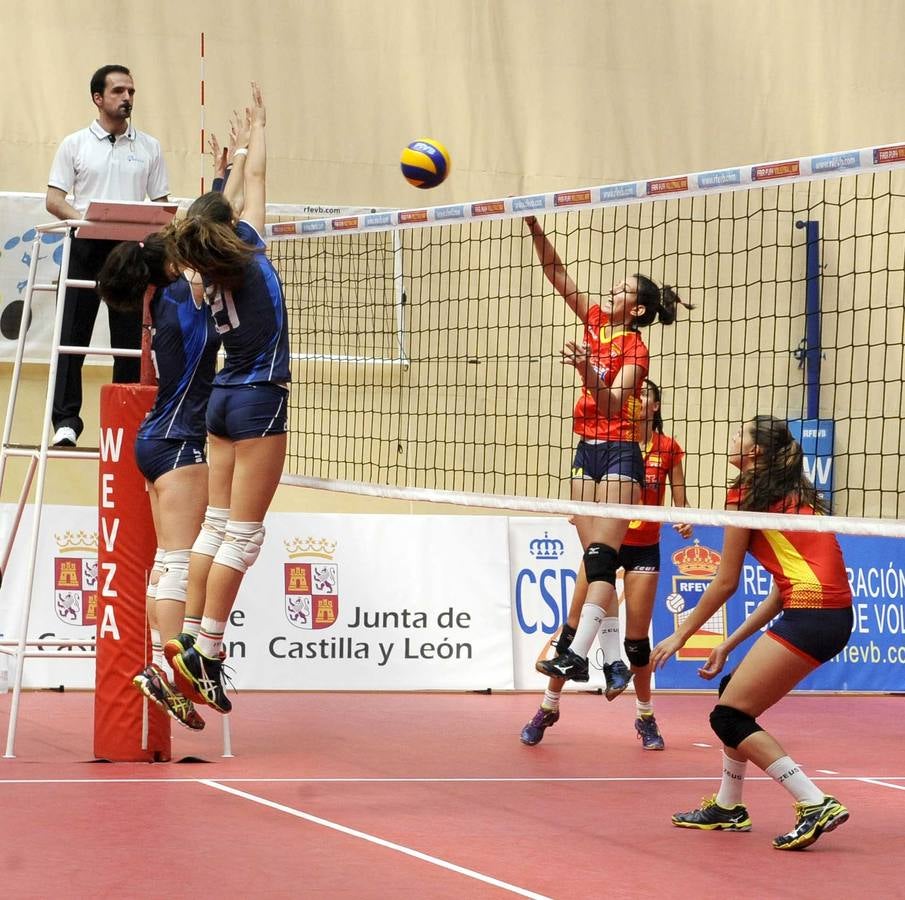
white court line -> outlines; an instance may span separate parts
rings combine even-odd
[[[198,782],[207,786],[330,829],[401,853],[493,886],[501,888],[515,894],[535,900],[552,900],[544,895],[538,894],[480,873],[400,845],[266,799],[207,779],[203,779]]]
[[[901,784],[891,784],[882,780],[865,777],[857,780],[867,783],[899,790],[905,790],[905,785]]]
[[[254,777],[220,778],[216,781],[221,784],[268,784],[272,783],[331,784],[431,784],[490,783],[586,783],[659,782],[708,782],[718,780],[718,776],[713,774],[690,776],[593,776],[531,777],[309,777]],[[53,785],[70,784],[144,784],[205,783],[207,779],[162,777],[158,778],[94,778],[0,779],[0,785],[11,784]],[[905,781],[905,776],[850,776],[822,776],[819,781]],[[772,781],[768,776],[747,776],[746,781]]]

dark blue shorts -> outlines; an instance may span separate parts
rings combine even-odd
[[[658,573],[660,569],[660,544],[642,546],[622,545],[617,556],[617,567],[623,568],[626,573],[634,572],[643,573]]]
[[[609,477],[630,479],[643,486],[644,482],[644,462],[639,444],[635,442],[611,441],[592,443],[582,440],[578,445],[573,464],[572,477],[591,480],[597,483]]]
[[[207,430],[210,434],[235,441],[285,433],[287,429],[287,408],[289,393],[287,389],[271,383],[223,387],[214,386],[208,405],[206,420]]]
[[[205,463],[205,439],[144,439],[138,438],[135,444],[135,457],[138,468],[148,482],[153,483],[164,474],[180,467]]]
[[[785,609],[769,628],[767,633],[792,651],[819,664],[827,662],[841,652],[848,642],[853,628],[853,611],[851,607],[837,609]]]

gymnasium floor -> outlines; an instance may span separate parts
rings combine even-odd
[[[91,760],[93,694],[37,692],[22,695],[15,759],[0,759],[0,896],[14,898],[58,896],[136,898],[200,894],[222,897],[477,898],[506,897],[616,898],[714,896],[780,897],[857,896],[905,897],[901,865],[905,814],[905,774],[903,698],[791,696],[761,719],[812,777],[851,809],[850,821],[800,854],[773,851],[770,840],[793,823],[793,807],[786,793],[764,777],[750,777],[744,795],[755,826],[750,833],[703,833],[672,828],[669,814],[692,807],[716,790],[720,759],[707,719],[713,696],[657,695],[655,708],[668,746],[663,753],[642,751],[633,731],[634,704],[628,695],[609,705],[600,695],[565,696],[562,719],[534,749],[521,745],[517,735],[539,700],[532,694],[239,694],[231,721],[234,758],[223,760],[221,722],[214,712],[201,735],[173,729],[174,760],[192,756],[206,761],[159,764],[96,763]],[[6,736],[10,694],[0,696],[0,726]]]

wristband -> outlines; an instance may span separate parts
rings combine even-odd
[[[233,154],[234,158],[240,156],[248,156],[248,148],[240,148],[235,150]]]

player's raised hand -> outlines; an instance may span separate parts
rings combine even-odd
[[[252,105],[248,111],[249,112],[252,124],[266,125],[266,109],[264,105],[262,92],[260,87],[256,82],[252,82]]]

